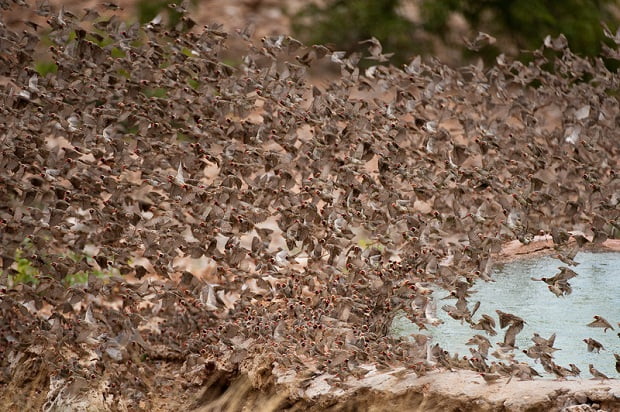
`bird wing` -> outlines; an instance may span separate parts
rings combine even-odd
[[[555,341],[556,335],[556,333],[553,333],[547,340],[547,344],[549,347],[553,347]]]
[[[523,325],[519,326],[515,325],[511,325],[506,331],[504,338],[504,345],[514,347],[516,347],[515,342],[516,344],[516,337],[523,327]]]
[[[489,325],[494,328],[496,327],[496,323],[494,319],[490,316],[488,314],[484,314],[483,313],[482,318],[486,320]]]

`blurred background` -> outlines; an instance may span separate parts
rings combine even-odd
[[[416,55],[434,56],[451,65],[465,64],[478,56],[491,63],[500,52],[512,56],[520,56],[522,50],[531,50],[539,47],[547,35],[554,37],[561,33],[565,35],[572,51],[581,55],[599,55],[601,43],[606,41],[601,23],[605,22],[614,34],[620,17],[619,0],[569,0],[557,1],[535,0],[239,0],[179,0],[175,2],[170,0],[118,0],[114,2],[73,0],[57,0],[35,1],[28,0],[27,3],[61,5],[79,15],[83,10],[105,3],[108,8],[117,8],[127,18],[146,23],[161,14],[170,25],[176,24],[179,18],[179,6],[189,10],[189,16],[199,25],[221,23],[227,31],[249,27],[256,40],[268,35],[288,34],[308,44],[326,44],[335,50],[352,51],[369,47],[358,42],[374,36],[382,43],[385,53],[394,53],[391,62],[397,65],[410,61]],[[465,39],[474,40],[479,32],[487,33],[494,38],[480,45],[475,53],[465,47]],[[23,9],[16,9],[10,13],[9,20],[15,24],[37,17]],[[23,3],[19,0],[8,0],[0,4]]]

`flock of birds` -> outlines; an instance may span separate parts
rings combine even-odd
[[[457,299],[456,305],[442,305],[441,309],[454,319],[469,324],[471,329],[482,331],[486,334],[476,334],[467,341],[466,345],[476,347],[470,349],[471,356],[459,357],[458,353],[448,357],[448,352],[442,351],[437,344],[431,349],[428,334],[412,334],[416,341],[425,343],[429,352],[442,357],[442,365],[451,368],[477,370],[487,383],[494,382],[503,377],[508,376],[507,383],[515,376],[521,379],[529,379],[542,376],[537,370],[527,363],[515,361],[515,350],[519,349],[516,343],[517,336],[523,329],[526,322],[523,318],[500,310],[495,311],[499,321],[499,329],[505,329],[503,340],[497,343],[495,350],[491,352],[493,345],[489,338],[497,335],[497,324],[494,317],[488,314],[482,314],[476,322],[473,319],[482,302],[476,301],[470,309],[468,299],[474,291],[470,289],[470,284],[462,281],[456,282],[449,295],[441,299]],[[520,351],[526,356],[541,364],[546,372],[560,380],[581,375],[581,370],[574,364],[570,363],[567,368],[555,363],[553,353],[559,349],[554,346],[556,336],[554,332],[547,340],[534,332],[531,340],[533,345]],[[551,292],[558,297],[570,294],[572,290],[568,280],[578,275],[575,271],[562,265],[559,272],[550,278],[531,278],[532,280],[545,282]],[[430,298],[417,301],[418,309],[424,311],[427,324],[436,326],[443,322],[436,316],[436,302]],[[609,329],[614,330],[613,325],[600,315],[595,315],[592,321],[586,325],[592,328],[602,328],[604,333]],[[598,352],[605,349],[601,343],[593,338],[587,338],[582,340],[587,346],[587,352]],[[590,364],[589,371],[594,379],[609,379],[609,377]],[[620,354],[614,354],[616,371],[620,374]],[[489,362],[490,356],[499,361]],[[433,363],[433,358],[429,357],[426,362]],[[424,323],[417,325],[425,329]]]
[[[401,311],[422,328],[434,321],[428,305],[433,284],[451,291],[458,303],[447,310],[490,336],[497,333],[494,319],[486,314],[475,322],[466,300],[476,279],[489,280],[494,255],[511,239],[529,243],[536,234],[552,234],[558,255],[569,261],[573,255],[571,230],[588,234],[574,239],[579,247],[597,247],[620,231],[620,116],[617,98],[620,79],[599,60],[576,57],[561,41],[550,43],[557,58],[551,62],[543,49],[533,52],[529,65],[500,56],[495,65],[450,68],[437,61],[417,58],[403,68],[388,66],[379,42],[370,40],[369,54],[336,52],[322,46],[307,47],[287,36],[270,37],[255,45],[244,29],[229,35],[215,25],[197,28],[186,13],[175,27],[158,18],[142,26],[126,22],[103,7],[75,13],[45,5],[37,10],[40,18],[14,30],[0,23],[0,244],[2,267],[0,298],[0,381],[7,382],[25,364],[30,372],[49,370],[61,392],[104,381],[109,400],[121,395],[136,398],[168,382],[159,373],[161,361],[183,365],[175,378],[199,386],[212,365],[231,372],[261,365],[271,371],[293,371],[302,386],[313,377],[328,373],[333,386],[345,385],[349,376],[362,377],[373,367],[387,372],[403,365],[418,374],[440,367],[474,369],[489,381],[503,375],[529,380],[534,374],[528,365],[514,361],[509,354],[525,320],[498,310],[499,326],[507,329],[493,369],[487,363],[488,339],[480,334],[470,342],[478,347],[475,355],[459,360],[420,337],[409,341],[388,334],[394,316]],[[534,346],[525,351],[558,377],[578,373],[553,363],[553,340],[534,336]],[[570,293],[571,269],[544,280],[555,295]],[[335,79],[309,83],[307,68],[320,63],[341,72]],[[246,55],[232,66],[223,57],[231,37],[248,45]],[[52,72],[42,74],[35,58],[53,61]],[[200,271],[179,265],[182,260],[206,262]],[[16,282],[26,266],[36,280]],[[88,282],[69,283],[73,274],[84,274]],[[600,317],[591,326],[608,325]]]
[[[483,370],[481,376],[488,382],[493,382],[504,376],[510,376],[508,382],[515,376],[525,380],[541,376],[534,368],[526,364],[513,362],[510,366],[495,363],[491,366],[486,364],[489,354],[489,349],[492,345],[487,337],[477,334],[469,340],[466,344],[478,346],[478,350],[471,350],[472,358],[468,361],[473,364],[474,368]],[[521,351],[528,357],[540,363],[546,372],[554,376],[558,379],[565,379],[570,376],[580,376],[581,371],[575,364],[570,363],[568,368],[556,364],[553,359],[553,353],[559,349],[554,347],[556,333],[552,334],[549,338],[545,339],[535,332],[531,339],[533,345]],[[523,328],[525,321],[520,317],[497,310],[500,322],[500,328],[508,327],[505,333],[503,342],[498,343],[498,349],[490,355],[501,360],[514,360],[514,350],[518,348],[515,343],[516,336]],[[595,328],[614,329],[609,322],[600,316],[596,315],[593,321],[586,326]],[[604,347],[601,343],[592,338],[582,340],[586,343],[588,352],[599,352]],[[593,378],[603,380],[610,379],[607,375],[596,369],[593,364],[589,364],[589,371]],[[496,334],[494,330],[495,324],[493,319],[486,315],[492,329],[488,329],[490,335]],[[620,374],[620,355],[614,354],[616,371]]]

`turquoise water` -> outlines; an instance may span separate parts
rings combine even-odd
[[[517,337],[516,360],[529,362],[539,373],[544,374],[543,368],[520,351],[533,345],[531,338],[535,332],[547,339],[553,332],[557,335],[554,347],[562,349],[554,352],[554,362],[567,368],[570,362],[581,368],[581,378],[590,378],[587,365],[591,363],[599,370],[611,378],[620,378],[615,369],[614,353],[620,354],[620,326],[620,253],[600,253],[580,252],[575,259],[580,264],[572,268],[579,276],[569,280],[573,290],[569,296],[557,297],[548,290],[546,283],[529,279],[532,278],[551,277],[559,272],[558,267],[567,265],[551,257],[540,257],[520,260],[496,267],[492,276],[495,282],[477,282],[472,289],[477,291],[468,299],[470,309],[476,301],[481,301],[481,306],[472,319],[476,322],[484,314],[492,315],[496,322],[497,336],[489,336],[483,331],[471,329],[467,323],[463,324],[451,318],[441,308],[444,304],[455,305],[455,299],[439,300],[448,294],[439,288],[433,295],[437,303],[437,317],[445,322],[437,327],[429,327],[429,331],[422,332],[404,317],[397,318],[393,325],[395,333],[404,336],[414,333],[427,333],[447,351],[469,356],[469,347],[464,344],[475,334],[486,336],[494,345],[489,352],[488,362],[497,361],[491,354],[499,342],[503,341],[505,329],[500,330],[496,309],[516,315],[528,322]],[[603,329],[587,327],[595,315],[603,316],[615,329],[604,333]],[[603,344],[605,351],[588,353],[585,338],[592,338]]]

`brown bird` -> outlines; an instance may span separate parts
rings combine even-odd
[[[513,361],[516,354],[512,353],[511,353],[509,349],[504,349],[500,346],[498,346],[498,347],[495,351],[491,353],[491,355],[501,360]]]
[[[590,338],[586,338],[588,339],[583,339],[583,340],[587,345],[588,352],[591,352],[596,351],[598,354],[602,348],[604,351],[605,349],[602,344],[594,339]]]
[[[548,285],[548,289],[557,297],[561,297],[565,294],[564,293],[560,288],[557,283],[556,284],[550,285]]]
[[[490,316],[484,313],[477,323],[471,325],[471,328],[477,330],[482,330],[486,331],[489,335],[493,336],[497,334],[497,333],[494,329],[496,325],[495,320]]]
[[[553,241],[554,245],[563,245],[567,243],[570,239],[571,234],[564,230],[559,228],[555,227],[551,229],[551,234]]]
[[[500,322],[500,328],[504,328],[510,324],[522,324],[526,323],[523,319],[515,315],[509,313],[503,312],[500,310],[496,310],[497,315],[498,314]]]
[[[536,360],[540,358],[542,353],[541,346],[539,345],[535,345],[530,347],[526,350],[522,350],[523,353],[530,358],[534,359]]]
[[[615,368],[618,373],[620,373],[620,355],[614,353],[615,361],[616,359]]]
[[[516,348],[516,337],[519,332],[523,329],[524,324],[520,322],[519,323],[511,324],[506,331],[503,343],[505,347],[511,347]]]
[[[569,282],[565,280],[559,280],[552,285],[548,285],[549,290],[555,294],[559,297],[568,295],[572,293],[572,288]]]
[[[487,337],[477,334],[470,338],[466,345],[476,345],[478,346],[478,350],[485,358],[488,357],[489,348],[491,347],[491,344]]]
[[[575,247],[571,249],[564,252],[561,252],[552,256],[552,257],[556,258],[560,260],[564,263],[571,266],[576,266],[580,264],[574,260],[574,258],[579,250],[579,247]]]
[[[538,333],[534,333],[532,338],[531,339],[534,343],[543,346],[553,347],[555,340],[556,336],[555,332],[547,339],[542,338]]]
[[[588,239],[584,236],[580,234],[574,234],[573,237],[577,243],[578,247],[580,248],[584,246],[585,244],[590,243],[590,240]]]
[[[572,375],[575,376],[579,376],[581,372],[581,371],[575,364],[571,363],[570,362],[569,366],[571,370]]]
[[[541,375],[527,363],[515,363],[511,365],[512,372],[511,370],[511,379],[515,376],[521,380],[531,380],[535,376],[541,377]]]
[[[564,266],[559,266],[560,272],[556,274],[550,278],[545,277],[539,278],[531,278],[531,280],[538,281],[543,281],[549,285],[553,285],[558,282],[564,282],[570,280],[578,275],[576,272],[569,268]]]
[[[501,329],[507,326],[509,327],[506,331],[503,342],[502,347],[507,348],[516,348],[516,337],[518,333],[522,330],[526,322],[521,318],[515,315],[496,310],[499,316],[500,324]]]
[[[593,364],[589,364],[589,370],[591,374],[592,374],[594,378],[593,379],[607,380],[610,378],[604,374],[596,369],[594,368]]]
[[[550,365],[550,366],[552,373],[556,376],[557,380],[565,380],[567,376],[572,376],[572,371],[559,365],[558,365],[552,361],[551,360]]]
[[[497,380],[501,378],[501,375],[492,373],[480,373],[479,375],[484,379],[487,384],[492,384],[496,382]]]
[[[607,329],[611,329],[614,330],[614,329],[609,322],[602,317],[597,315],[594,316],[594,321],[593,321],[586,326],[591,327],[595,327],[604,328],[605,333]]]

